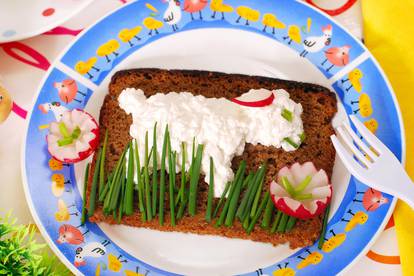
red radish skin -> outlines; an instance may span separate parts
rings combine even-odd
[[[291,209],[285,202],[283,198],[278,197],[277,201],[275,195],[271,197],[273,202],[277,209],[286,214],[297,218],[305,220],[308,219],[315,217],[323,213],[327,206],[330,202],[332,197],[332,184],[330,187],[331,192],[331,196],[327,197],[326,203],[321,202],[323,201],[318,201],[316,202],[317,206],[315,213],[311,213],[302,205],[301,204],[297,210],[295,210]]]
[[[285,201],[283,197],[278,196],[274,195],[271,195],[271,198],[276,208],[286,214],[290,216],[305,220],[315,217],[323,213],[327,206],[330,202],[332,197],[332,185],[329,180],[326,174],[327,179],[326,180],[330,190],[330,195],[326,199],[325,203],[320,200],[316,200],[317,210],[313,213],[306,209],[302,203],[296,210],[294,210],[288,206]],[[283,167],[279,172],[285,169],[291,170],[291,167],[295,164],[291,164],[293,165]],[[312,161],[312,165],[315,171],[318,171]],[[302,163],[301,166],[302,166],[306,163]],[[272,183],[269,184],[272,185]],[[275,184],[278,185],[280,184]]]
[[[240,105],[250,107],[264,107],[269,105],[272,104],[272,103],[275,97],[273,92],[268,97],[262,100],[249,102],[245,101],[242,101],[237,98],[233,98],[231,101]]]
[[[61,162],[70,164],[79,162],[87,158],[92,154],[93,154],[99,144],[99,135],[100,137],[99,131],[99,127],[96,121],[92,115],[85,111],[80,109],[75,109],[84,113],[90,117],[92,121],[96,126],[97,127],[90,131],[95,134],[95,138],[89,142],[90,149],[89,147],[86,151],[79,152],[79,157],[74,159],[68,159],[64,158],[63,160],[53,155],[48,146],[48,150],[49,154],[55,159]],[[46,135],[46,143],[48,143],[48,140]]]

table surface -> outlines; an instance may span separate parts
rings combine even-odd
[[[67,34],[57,31],[51,34],[45,34],[21,41],[11,43],[6,46],[0,44],[0,80],[12,95],[14,101],[27,110],[31,107],[33,96],[46,72],[46,68],[73,39],[78,31],[88,26],[104,15],[126,2],[121,0],[101,0],[95,2],[60,27],[69,29],[71,34]],[[11,209],[21,223],[32,223],[33,220],[25,200],[22,184],[20,168],[21,150],[26,123],[24,119],[12,114],[4,124],[0,124],[0,213]],[[351,275],[362,275],[370,273],[377,275],[402,275],[401,268],[399,262],[396,235],[392,222],[390,222],[387,229],[383,232],[371,249],[367,256],[362,257],[346,274]],[[334,18],[344,25],[356,36],[362,38],[362,23],[359,1],[350,9]],[[320,0],[314,2],[324,8],[335,8],[344,4],[346,0]],[[37,55],[37,60],[44,60],[38,64],[32,57]],[[12,56],[6,49],[14,48]]]

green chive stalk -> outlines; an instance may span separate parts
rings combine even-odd
[[[207,202],[206,215],[205,217],[206,221],[211,222],[212,217],[212,213],[214,194],[214,165],[212,157],[210,157],[210,175],[209,182],[208,197]]]
[[[94,213],[96,205],[96,198],[97,188],[99,177],[99,172],[102,154],[102,150],[100,149],[97,156],[95,167],[93,175],[92,185],[89,199],[89,203],[88,216],[92,216]]]
[[[103,191],[105,183],[105,166],[106,152],[108,136],[108,130],[106,130],[105,135],[104,141],[102,149],[102,153],[100,165],[99,180],[99,194],[98,192],[99,196]]]
[[[266,205],[270,198],[270,194],[268,190],[265,195],[264,195],[257,211],[253,217],[251,221],[247,230],[247,233],[250,234],[253,230],[255,226],[256,223],[260,217]]]
[[[144,179],[145,199],[146,204],[147,218],[148,220],[152,220],[152,212],[151,203],[152,205],[151,198],[151,191],[149,175],[149,169],[148,167],[150,155],[152,153],[148,153],[148,132],[147,130],[145,137],[145,155],[144,174]]]
[[[83,226],[84,222],[85,224],[87,211],[86,206],[86,194],[88,183],[89,173],[90,167],[90,163],[88,163],[85,170],[84,180],[83,195],[82,210],[81,223]]]
[[[134,180],[134,153],[131,141],[129,145],[128,165],[128,169],[126,186],[125,191],[126,196],[125,200],[125,204],[126,208],[125,213],[127,215],[131,215],[133,214],[133,210]]]
[[[189,205],[189,212],[192,217],[196,214],[196,210],[197,204],[196,206],[197,195],[198,183],[200,175],[201,165],[203,150],[204,146],[202,144],[197,146],[197,151],[194,162],[196,162],[195,163],[192,169],[190,183]]]
[[[226,216],[225,225],[228,226],[232,226],[236,212],[237,204],[238,204],[242,186],[244,182],[244,177],[246,165],[246,162],[243,160],[240,165],[237,174],[236,173],[235,187],[234,191],[230,200],[228,212]]]
[[[158,207],[159,215],[159,224],[162,225],[164,224],[164,220],[165,190],[165,177],[166,171],[165,173],[166,161],[166,157],[168,144],[169,136],[168,125],[167,125],[164,132],[164,137],[162,151],[161,158],[160,179],[159,203],[159,209]]]
[[[158,170],[157,149],[157,138],[156,140],[157,134],[156,130],[157,124],[158,123],[155,123],[153,133],[153,150],[152,154],[153,160],[153,166],[152,187],[152,216],[154,216],[155,217],[157,209],[158,189]]]
[[[135,175],[137,180],[138,192],[138,205],[140,213],[141,219],[141,220],[145,222],[146,220],[146,212],[145,208],[143,195],[144,193],[144,185],[142,177],[141,172],[140,158],[139,153],[137,140],[134,140],[134,149],[135,161],[136,171],[135,169],[136,174]]]
[[[330,204],[326,207],[323,220],[323,225],[320,237],[318,243],[318,248],[321,249],[322,249],[325,239],[325,237],[327,229],[327,225],[329,216],[330,208]]]

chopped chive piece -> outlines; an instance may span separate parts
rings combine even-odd
[[[176,179],[175,170],[175,160],[176,152],[171,153],[170,149],[169,151],[169,193],[170,211],[171,225],[175,227],[175,210],[174,191],[175,183]],[[168,141],[168,144],[170,148],[170,141]]]
[[[70,137],[73,139],[75,139],[79,138],[79,137],[81,133],[81,130],[78,125],[73,131]]]
[[[304,180],[295,188],[295,192],[298,194],[304,191],[311,181],[312,180],[312,176],[308,175],[309,176],[306,176]]]
[[[273,212],[274,213],[275,208],[272,200],[270,198],[267,203],[263,217],[262,224],[261,222],[261,227],[265,229],[269,228]]]
[[[132,144],[131,142],[129,146],[128,167],[127,179],[125,191],[126,196],[125,203],[126,208],[125,213],[127,215],[131,215],[133,212],[133,204],[134,184],[133,182],[134,178],[134,156]]]
[[[281,233],[285,232],[287,222],[289,218],[289,215],[288,215],[284,213],[283,213],[277,228],[277,232]]]
[[[296,149],[299,148],[299,145],[292,140],[291,138],[287,137],[286,138],[282,139]]]
[[[165,196],[165,167],[166,157],[167,147],[167,143],[169,139],[168,125],[167,125],[164,132],[164,137],[162,150],[161,159],[160,179],[160,183],[159,204],[159,209],[158,207],[159,213],[159,224],[162,225],[164,224],[164,208],[165,202],[164,204]]]
[[[305,132],[302,132],[299,136],[301,142],[304,142],[305,138],[306,140],[306,136]]]
[[[248,200],[253,189],[253,185],[252,185],[254,178],[254,174],[252,173],[250,173],[244,182],[247,183],[247,189],[243,196],[243,197],[239,206],[236,213],[236,217],[239,218],[240,221],[243,221],[243,216],[242,216],[247,205]],[[246,186],[244,183],[243,186]]]
[[[58,124],[59,130],[61,134],[64,138],[67,138],[71,136],[69,133],[69,132],[64,122],[61,122]]]
[[[88,216],[92,216],[94,213],[96,205],[96,197],[97,189],[99,174],[100,165],[102,152],[101,148],[98,152],[97,159],[96,157],[96,162],[93,175],[92,185],[90,194],[89,199],[89,203]]]
[[[196,155],[194,161],[194,165],[192,169],[190,182],[189,201],[189,212],[192,217],[196,214],[196,207],[197,193],[198,183],[200,175],[201,165],[203,150],[204,147],[201,143],[199,146],[198,144]]]
[[[108,130],[106,130],[105,135],[104,141],[102,149],[102,153],[100,166],[99,179],[99,195],[101,195],[103,191],[105,183],[105,167],[106,151],[108,136]]]
[[[275,233],[278,225],[283,214],[280,210],[278,210],[274,219],[271,229],[270,233]]]
[[[140,212],[141,220],[145,222],[146,220],[146,212],[145,208],[143,195],[144,191],[144,184],[142,180],[141,171],[140,159],[137,140],[135,138],[134,143],[134,155],[136,170],[136,175],[138,190],[138,205]]]
[[[236,174],[236,177],[234,185],[235,185],[234,191],[229,200],[230,201],[229,206],[228,212],[226,216],[225,225],[228,226],[232,226],[236,212],[237,204],[238,204],[242,186],[244,182],[244,176],[245,172],[246,164],[245,160],[243,160],[240,165],[238,170]]]
[[[149,174],[149,170],[148,166],[149,162],[148,145],[148,132],[147,130],[145,137],[145,154],[144,175],[144,184],[145,198],[146,208],[147,218],[149,221],[152,220],[152,216],[151,199],[151,195]]]
[[[327,229],[327,224],[329,216],[330,208],[330,204],[328,204],[328,206],[326,208],[323,220],[323,225],[320,237],[318,243],[318,248],[321,249],[322,249],[325,239],[325,237]]]
[[[208,194],[207,205],[206,214],[205,219],[206,217],[206,221],[211,222],[212,217],[212,213],[214,193],[214,165],[212,157],[210,157],[210,174],[209,185]]]
[[[260,217],[266,205],[270,198],[270,194],[268,190],[265,195],[263,197],[259,207],[257,211],[251,221],[248,228],[247,229],[247,233],[250,234],[253,230],[255,226],[256,223]]]
[[[285,108],[284,108],[281,113],[281,116],[285,119],[290,122],[292,122],[293,118],[293,113],[289,110]]]
[[[290,232],[292,230],[296,223],[297,219],[297,218],[290,216],[287,223],[286,227],[285,232]]]
[[[57,141],[58,146],[60,147],[72,144],[73,142],[73,138],[69,137],[65,138],[63,138]]]
[[[86,194],[88,182],[89,176],[90,163],[88,163],[85,170],[84,180],[83,195],[82,200],[83,198],[82,207],[82,211],[81,222],[82,226],[85,222],[86,220],[87,209],[86,211]]]
[[[256,208],[257,210],[259,200],[262,193],[262,189],[264,181],[264,178],[266,170],[266,164],[265,164],[259,169],[258,173],[258,177],[257,181],[259,182],[259,186],[256,193],[252,206],[250,214],[250,217],[253,218],[253,217],[256,212]]]
[[[223,191],[218,203],[217,204],[213,214],[213,218],[216,217],[216,216],[224,201],[224,199],[225,199],[231,184],[231,182],[227,182],[225,187],[224,191]]]
[[[295,189],[294,188],[287,177],[285,176],[283,176],[281,180],[282,180],[282,184],[285,189],[289,194],[291,197],[295,197],[296,195]]]
[[[157,143],[156,136],[157,138],[156,131],[157,123],[155,123],[153,133],[153,150],[152,154],[153,160],[153,166],[152,187],[152,215],[155,216],[156,214],[157,205],[158,193],[158,170],[157,149]]]
[[[313,199],[313,195],[311,194],[298,194],[300,195],[296,195],[294,198],[294,199],[301,200],[306,200]]]

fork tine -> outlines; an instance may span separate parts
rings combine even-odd
[[[385,149],[385,147],[381,141],[370,131],[364,126],[362,122],[357,119],[355,115],[350,115],[350,118],[353,123],[358,131],[362,136],[379,154],[382,154]]]
[[[362,164],[367,167],[370,167],[370,163],[371,164],[367,159],[353,143],[353,141],[351,137],[345,133],[345,132],[342,127],[339,127],[335,130],[337,130],[338,135],[345,143],[351,150],[351,151]]]
[[[361,139],[361,138],[356,135],[349,125],[345,124],[342,125],[344,128],[352,138],[359,148],[372,160],[374,160],[374,161],[378,159],[378,157]]]
[[[352,174],[359,179],[364,178],[365,170],[353,157],[345,148],[341,143],[336,136],[337,135],[331,135],[331,137],[330,137],[339,157],[340,157],[346,167],[351,173]]]

